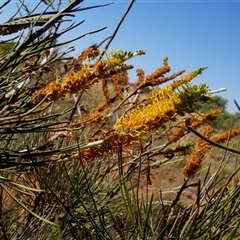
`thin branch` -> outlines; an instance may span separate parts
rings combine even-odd
[[[234,102],[239,111],[240,111],[240,107],[236,100],[234,98]]]
[[[0,6],[0,9],[4,8],[11,0],[8,0]]]
[[[188,129],[198,136],[199,137],[206,141],[207,142],[215,146],[228,151],[235,153],[240,154],[240,151],[235,149],[224,146],[209,139],[202,135],[194,129],[192,127],[188,126]]]
[[[10,22],[13,18],[14,20],[14,17],[18,14],[20,14],[20,11],[22,7],[22,2],[20,6],[17,5],[17,11],[13,14],[9,20]]]
[[[104,48],[104,49],[99,57],[98,61],[100,61],[106,52],[109,46],[113,40],[117,33],[120,27],[124,20],[131,8],[135,1],[136,0],[131,0],[129,5],[126,11],[123,15],[121,19],[117,25],[117,26],[114,31],[112,37],[111,35],[110,39]]]

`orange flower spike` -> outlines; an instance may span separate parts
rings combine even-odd
[[[116,74],[112,75],[111,78],[115,94],[116,93],[117,98],[122,100],[123,98],[124,87],[125,88],[127,88],[129,85],[129,80],[127,71],[123,71],[123,72]]]
[[[200,138],[198,138],[196,142],[196,144],[191,157],[190,160],[187,161],[186,165],[183,169],[183,174],[188,177],[193,176],[196,172],[197,170],[201,168],[201,165],[203,158],[208,150],[209,150],[209,146],[207,142]],[[205,126],[201,134],[209,138],[213,130],[212,127],[208,126]]]
[[[105,115],[100,113],[100,112],[95,111],[91,111],[89,114],[81,116],[74,120],[72,124],[71,122],[71,127],[82,127],[89,126],[89,124],[97,123],[100,124],[105,123],[108,119]]]
[[[78,58],[78,60],[80,63],[87,59],[91,59],[89,60],[96,58],[98,55],[99,57],[100,52],[97,46],[98,45],[93,45],[89,47],[81,53],[81,54]]]
[[[56,100],[60,97],[62,93],[61,88],[61,84],[60,86],[59,82],[51,82],[51,83],[46,86],[46,87],[39,90],[34,93],[33,96],[35,101],[38,101],[42,99],[47,95],[49,95],[48,96],[47,100],[49,101]]]
[[[220,109],[212,109],[207,112],[203,114],[199,115],[193,115],[190,117],[185,118],[185,126],[192,126],[190,127],[195,128],[199,127],[205,123],[209,121],[210,121],[214,120],[215,116],[216,116],[222,112],[222,110]]]
[[[116,94],[119,99],[123,99],[123,96],[122,87],[125,85],[121,86],[120,83],[119,74],[114,74],[111,78],[114,90]]]
[[[121,74],[121,81],[119,81],[123,84],[121,85],[128,86],[129,85],[129,81],[128,72],[127,71],[123,71]]]
[[[166,81],[164,77],[164,74],[168,73],[171,69],[167,62],[168,58],[166,58],[168,57],[164,58],[163,66],[162,66],[157,69],[152,73],[153,74],[148,75],[145,79],[144,72],[139,72],[138,70],[139,77],[137,85],[140,85],[142,83],[153,83],[149,85],[156,86],[154,85],[159,85],[164,82]],[[143,78],[144,76],[144,80]]]
[[[237,129],[234,128],[232,129],[219,134],[217,134],[210,138],[210,140],[214,141],[212,142],[222,143],[229,139],[230,137],[230,139],[239,135],[240,133],[240,131]]]
[[[106,102],[109,102],[110,98],[110,95],[107,83],[107,80],[106,79],[102,79],[102,87],[103,95],[105,96]]]
[[[180,127],[180,128],[173,132],[168,138],[169,142],[171,143],[176,142],[182,138],[182,137],[186,135],[186,132],[185,132],[183,127]]]
[[[109,134],[112,138],[112,140],[108,143],[103,146],[81,150],[76,154],[75,154],[74,158],[77,159],[81,158],[84,162],[87,162],[92,161],[97,158],[102,157],[107,153],[109,154],[110,151],[119,151],[120,142],[121,140],[121,145],[123,149],[125,148],[129,148],[129,145],[137,141],[136,137],[133,137],[129,135],[122,137],[111,135],[111,133],[106,134],[109,138]],[[102,139],[105,137],[103,136],[99,136],[100,139]]]
[[[98,113],[102,112],[109,107],[109,102],[104,101],[106,102],[101,103],[95,108],[91,111],[94,112],[98,112]]]
[[[165,65],[161,67],[156,70],[150,75],[146,77],[146,82],[150,82],[157,79],[158,78],[162,76],[166,73],[170,71],[170,68],[167,64],[165,67]]]
[[[211,116],[216,116],[222,112],[222,109],[218,108],[216,109],[210,109],[208,112],[204,113],[204,116],[207,118],[211,118]]]
[[[145,79],[145,74],[143,69],[137,69],[136,72],[138,74],[136,74],[138,78],[135,84],[135,86],[136,88],[140,86],[140,85],[144,83]]]
[[[201,163],[203,158],[205,154],[209,149],[213,147],[213,146],[202,139],[198,138],[196,145],[191,158],[187,163],[183,170],[184,175],[188,177],[192,176],[201,166]],[[220,134],[217,134],[211,137],[210,136],[212,129],[210,126],[206,126],[203,131],[202,134],[211,140],[218,143],[222,143],[226,141],[228,139],[236,136],[240,134],[240,131],[237,129],[233,129],[229,131],[224,132]]]
[[[78,90],[85,88],[86,84],[86,82],[91,82],[89,81],[93,78],[92,76],[91,69],[90,71],[89,65],[85,64],[86,65],[83,65],[81,69],[75,73],[72,69],[68,74],[67,74],[63,80],[62,85],[63,92],[64,91],[72,93],[76,93],[80,91]]]

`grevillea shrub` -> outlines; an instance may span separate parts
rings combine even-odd
[[[196,105],[209,101],[214,96],[205,83],[194,85],[194,79],[205,71],[204,67],[188,72],[182,71],[171,73],[168,58],[163,58],[163,64],[152,73],[146,76],[143,69],[136,69],[137,79],[134,83],[129,81],[128,72],[134,66],[127,64],[129,59],[146,54],[144,50],[125,51],[121,50],[107,50],[110,44],[134,2],[130,3],[112,36],[101,43],[88,46],[77,58],[69,57],[73,47],[62,50],[63,44],[72,44],[74,40],[102,30],[103,28],[91,31],[67,42],[60,42],[60,36],[75,28],[80,28],[83,22],[75,23],[63,29],[62,23],[74,17],[78,12],[106,6],[108,5],[81,7],[82,1],[74,0],[64,6],[61,2],[40,1],[31,9],[25,2],[21,1],[18,13],[0,26],[0,33],[4,38],[0,45],[0,69],[1,73],[0,102],[0,150],[0,234],[3,239],[233,239],[239,235],[240,214],[239,203],[239,171],[236,142],[233,138],[239,136],[239,130],[233,127],[223,132],[215,132],[209,124],[220,113],[222,109],[211,109],[206,112],[197,113]],[[211,153],[215,149],[222,158],[217,160]],[[38,12],[39,6],[44,6],[46,10]],[[232,148],[224,143],[234,143]],[[0,8],[7,7],[8,1]]]

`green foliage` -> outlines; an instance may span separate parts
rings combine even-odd
[[[224,97],[218,96],[213,96],[210,98],[205,100],[208,100],[204,102],[197,102],[195,105],[196,112],[197,111],[201,112],[200,113],[208,111],[211,109],[214,109],[219,108],[223,111],[226,111],[226,107],[227,107],[228,100],[223,98]]]
[[[231,114],[226,111],[227,107],[228,100],[220,96],[213,96],[206,101],[204,102],[197,102],[194,107],[197,112],[202,113],[206,112],[212,109],[221,109],[222,111],[223,112],[218,115],[217,115],[213,121],[211,121],[210,125],[217,131],[221,130],[225,130],[229,128],[230,127],[238,127],[236,124],[238,123],[239,117],[238,118],[237,114]]]
[[[0,56],[3,56],[14,50],[14,49],[17,45],[17,43],[13,42],[7,42],[5,43],[0,43]]]
[[[225,111],[218,115],[214,121],[212,121],[211,126],[213,126],[213,128],[217,130],[221,130],[228,129],[230,127],[239,127],[239,117],[235,114],[231,114]]]

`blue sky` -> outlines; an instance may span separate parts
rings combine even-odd
[[[135,69],[130,71],[129,75],[132,82],[136,81],[135,72],[136,68],[143,68],[148,75],[161,65],[164,57],[168,56],[170,65],[172,70],[171,73],[184,69],[188,72],[196,69],[200,67],[208,67],[201,76],[197,77],[192,83],[205,82],[211,90],[226,87],[227,91],[220,94],[223,97],[228,99],[228,111],[233,113],[238,111],[233,102],[234,97],[240,103],[240,2],[238,1],[171,1],[172,0],[164,1],[159,0],[151,1],[146,1],[137,0],[123,23],[117,35],[108,49],[134,50],[141,49],[146,51],[146,55],[137,57],[128,62],[134,65]],[[80,21],[84,19],[87,20],[76,29],[66,34],[62,40],[68,40],[79,35],[92,30],[107,26],[107,29],[99,33],[82,38],[75,42],[74,45],[76,50],[72,55],[76,57],[83,50],[93,43],[98,43],[112,34],[117,24],[128,6],[129,1],[124,0],[120,1],[112,1],[113,5],[102,8],[90,10],[83,12],[76,13],[75,21]],[[85,0],[81,7],[110,2],[111,1],[91,1]],[[0,16],[2,22],[2,17],[6,17],[5,12]],[[35,1],[25,1],[31,3]]]

